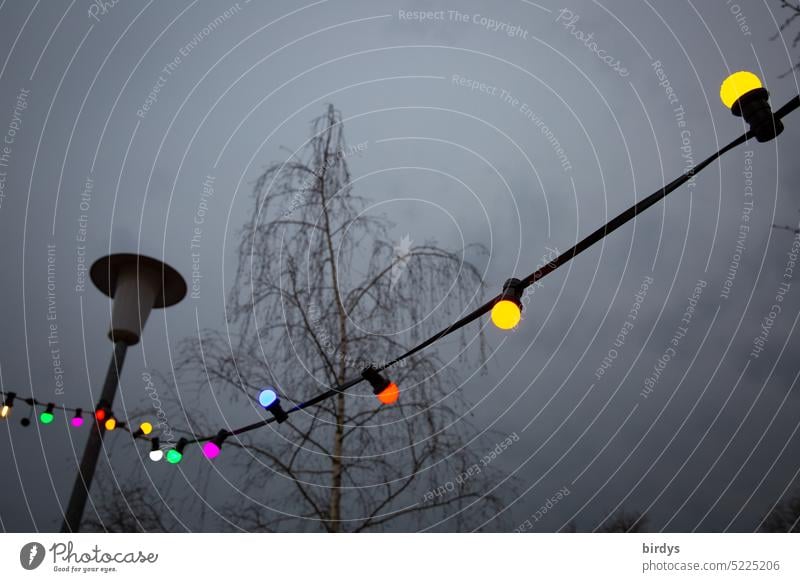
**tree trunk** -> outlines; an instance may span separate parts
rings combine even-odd
[[[331,226],[326,193],[326,175],[330,168],[331,156],[338,156],[338,151],[331,152],[331,140],[336,119],[331,105],[328,111],[328,127],[322,161],[322,171],[319,178],[324,228],[331,271],[332,286],[334,290],[338,315],[339,333],[338,357],[340,358],[340,364],[336,381],[340,384],[344,382],[346,373],[347,337],[346,329],[347,317],[343,302],[340,294],[339,281],[336,262],[336,255],[332,238]],[[329,530],[335,533],[341,531],[341,504],[342,466],[345,413],[345,393],[338,393],[336,400],[336,423],[333,446],[330,505],[329,512],[330,519]]]
[[[345,397],[344,393],[339,393],[336,398],[337,416],[337,421],[334,439],[334,451],[332,461],[332,487],[330,501],[330,531],[335,533],[341,531],[341,501],[342,467],[343,439],[344,432],[343,427],[343,421],[345,406]]]

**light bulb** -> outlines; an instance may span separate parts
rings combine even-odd
[[[177,464],[182,460],[183,454],[175,449],[172,449],[166,452],[166,459],[169,463],[173,464]]]
[[[49,424],[53,422],[54,418],[54,404],[48,404],[46,410],[41,413],[39,419],[42,424]]]
[[[752,91],[763,87],[761,81],[755,74],[745,71],[740,71],[734,73],[725,79],[720,88],[720,97],[724,105],[729,109],[744,95]]]
[[[204,443],[202,450],[206,458],[210,459],[214,459],[220,454],[222,445],[224,441],[230,434],[227,430],[223,429],[216,434],[213,440]]]
[[[504,299],[496,303],[491,312],[491,319],[495,326],[503,330],[510,330],[517,326],[521,318],[521,309],[516,303],[510,300]]]
[[[105,429],[109,431],[113,431],[116,427],[117,423],[116,419],[112,416],[105,421]]]
[[[269,387],[262,390],[259,395],[259,403],[268,411],[273,415],[278,423],[281,423],[288,419],[288,415],[281,406],[280,400],[275,389]]]
[[[8,393],[0,410],[0,418],[7,418],[10,414],[13,407],[13,403],[16,396],[16,393]]]
[[[97,408],[95,412],[95,417],[97,421],[101,421],[105,420],[106,416],[106,412],[104,408]]]
[[[377,398],[382,404],[389,405],[393,404],[397,402],[399,397],[399,388],[394,382],[390,382],[387,387],[377,394]]]
[[[75,415],[71,420],[71,425],[76,428],[82,427],[84,423],[84,419],[82,415],[82,410],[77,408]]]
[[[164,454],[160,447],[160,443],[158,438],[154,437],[151,442],[151,450],[149,453],[149,457],[151,461],[158,462],[162,460],[164,456]]]
[[[399,389],[397,385],[383,376],[372,366],[362,370],[362,377],[372,386],[374,395],[378,398],[381,403],[386,405],[396,403],[399,397]]]
[[[211,459],[215,458],[221,453],[221,448],[217,444],[212,441],[209,441],[203,444],[203,452],[206,458]]]
[[[152,424],[148,422],[144,422],[140,424],[139,430],[142,434],[147,435],[148,435],[152,432],[153,428]]]
[[[722,84],[720,91],[720,97],[725,106],[731,109],[732,114],[738,117],[742,117],[749,127],[749,137],[754,137],[761,143],[770,141],[783,132],[784,127],[782,121],[773,114],[769,101],[769,92],[763,87],[759,78],[751,72],[739,71],[729,76]]]
[[[166,461],[172,464],[176,464],[180,463],[183,457],[183,451],[187,443],[186,438],[181,438],[178,442],[175,448],[169,450],[166,454]]]
[[[497,302],[493,307],[491,313],[491,319],[495,326],[503,330],[510,330],[517,326],[521,318],[523,285],[519,279],[511,278],[504,282],[503,290]]]
[[[275,390],[271,388],[266,388],[261,391],[259,395],[259,402],[261,406],[268,409],[271,406],[279,399]]]

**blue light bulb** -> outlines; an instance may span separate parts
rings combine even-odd
[[[268,408],[278,401],[278,396],[275,390],[271,387],[265,389],[260,392],[259,397],[259,402],[264,408]]]

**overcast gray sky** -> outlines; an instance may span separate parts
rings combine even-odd
[[[332,0],[309,2],[118,1],[103,8],[87,0],[53,2],[2,0],[0,9],[0,134],[9,139],[0,210],[0,276],[2,283],[0,362],[3,389],[71,406],[86,406],[98,392],[112,348],[106,337],[110,302],[89,284],[80,292],[78,263],[84,252],[89,262],[113,250],[136,250],[168,260],[189,279],[192,271],[191,237],[198,212],[203,211],[199,292],[172,309],[153,313],[141,344],[129,352],[117,408],[134,411],[148,406],[142,371],[170,372],[172,349],[198,328],[224,328],[223,301],[232,281],[236,244],[249,208],[252,183],[265,166],[299,147],[308,138],[309,122],[331,101],[342,113],[350,145],[365,144],[349,161],[358,193],[373,199],[396,224],[393,234],[457,249],[480,242],[491,250],[481,261],[489,290],[498,290],[507,277],[528,275],[551,249],[561,250],[741,133],[744,125],[719,103],[719,84],[729,72],[746,68],[761,75],[776,109],[799,91],[791,69],[793,30],[771,41],[784,17],[776,2],[606,1],[405,2]],[[521,437],[496,463],[520,483],[503,516],[506,530],[518,527],[564,486],[571,494],[533,525],[535,531],[554,531],[570,521],[590,530],[618,508],[647,511],[650,530],[752,531],[775,502],[799,486],[800,457],[797,334],[800,282],[784,276],[795,235],[771,224],[798,225],[800,168],[790,161],[798,146],[800,119],[795,113],[778,140],[736,149],[656,207],[543,281],[529,300],[521,326],[509,335],[486,329],[495,352],[484,375],[457,369],[476,425]],[[61,423],[24,428],[16,421],[0,426],[0,527],[7,531],[55,529],[72,483],[74,460],[86,437]],[[179,477],[172,467],[143,465],[146,452],[119,435],[109,441],[118,478],[145,471],[169,500],[196,485],[212,506],[234,491],[199,459]],[[186,387],[181,397],[220,425],[252,422],[252,410],[218,407],[209,391]],[[58,394],[49,337],[48,259],[55,263],[55,313],[64,391]],[[757,357],[751,353],[784,281],[790,283]],[[202,209],[203,183],[212,175],[216,191]],[[187,426],[181,407],[169,405],[172,424]],[[613,348],[614,359],[601,376],[597,370]]]

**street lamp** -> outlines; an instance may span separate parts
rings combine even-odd
[[[114,344],[114,351],[97,408],[97,412],[106,411],[111,412],[127,347],[138,343],[145,323],[152,309],[173,306],[186,296],[187,287],[183,277],[173,268],[157,259],[137,254],[119,253],[106,256],[96,261],[90,269],[91,280],[100,291],[114,299],[108,336]],[[108,425],[96,414],[84,452],[61,529],[62,532],[78,532],[102,445],[103,437]]]

